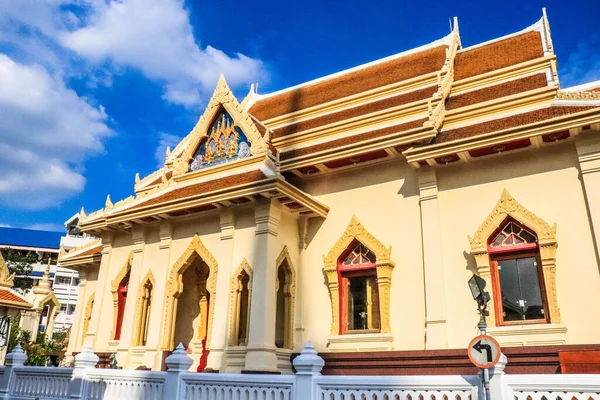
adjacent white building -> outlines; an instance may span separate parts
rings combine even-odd
[[[54,327],[55,332],[65,331],[72,325],[79,287],[79,276],[77,271],[61,267],[57,261],[61,248],[65,251],[82,246],[94,239],[88,235],[80,233],[77,227],[79,219],[78,212],[65,222],[66,234],[62,232],[53,232],[13,228],[0,228],[0,249],[7,248],[35,252],[38,256],[38,262],[33,264],[30,277],[37,281],[41,279],[50,259],[50,279],[52,283],[52,289],[61,305],[60,312],[55,318]],[[45,328],[47,316],[44,316],[40,326],[42,330]]]

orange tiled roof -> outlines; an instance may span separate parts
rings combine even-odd
[[[265,120],[306,108],[397,82],[440,70],[445,63],[447,46],[439,46],[434,48],[419,52],[371,66],[323,81],[268,97],[257,102],[250,108],[250,112],[260,120]]]
[[[416,128],[421,127],[427,119],[422,119],[413,121],[367,132],[365,133],[354,135],[316,145],[287,151],[281,153],[280,158],[282,160],[286,160],[321,151],[327,150],[371,139],[383,137],[392,134]]]
[[[593,109],[600,109],[600,107],[588,106],[553,106],[520,114],[498,119],[454,129],[443,131],[435,138],[435,143],[443,143],[476,136],[515,127],[564,116],[575,113]]]
[[[432,97],[437,90],[437,86],[432,86],[427,88],[406,93],[352,108],[329,114],[319,117],[303,121],[274,130],[273,137],[276,138],[293,134],[300,131],[311,129],[363,115],[391,108]]]
[[[23,305],[24,306],[32,306],[29,302],[14,293],[10,290],[8,290],[4,288],[0,288],[0,302],[6,301],[14,303],[19,303]]]
[[[168,192],[135,205],[128,210],[138,209],[138,208],[162,203],[175,200],[187,198],[195,195],[212,192],[220,189],[224,189],[236,186],[259,181],[268,178],[261,170],[256,170],[248,172],[224,177],[209,181],[191,185],[172,190]]]
[[[534,59],[543,56],[543,50],[540,32],[532,31],[505,39],[458,53],[455,60],[455,80],[458,80],[481,74]]]
[[[450,97],[446,104],[446,109],[450,110],[504,97],[543,87],[548,85],[547,79],[545,73],[540,73],[535,75],[530,76],[487,87],[482,89]]]

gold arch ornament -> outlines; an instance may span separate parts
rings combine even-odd
[[[278,292],[280,283],[278,277],[278,272],[279,268],[284,262],[287,264],[291,278],[289,284],[288,291],[284,293],[286,302],[290,302],[289,307],[284,307],[284,309],[289,309],[289,313],[285,315],[286,319],[283,326],[287,327],[286,334],[284,338],[284,348],[293,349],[294,345],[294,318],[295,302],[296,280],[296,275],[295,268],[292,262],[287,246],[284,246],[276,261],[275,277],[276,283],[276,293]]]
[[[473,237],[468,236],[471,248],[470,252],[476,260],[478,275],[485,279],[488,288],[492,287],[490,260],[488,250],[488,240],[492,235],[508,217],[512,218],[529,229],[534,231],[538,239],[538,243],[550,315],[550,323],[561,323],[560,309],[558,305],[556,289],[556,252],[558,245],[556,237],[557,224],[552,226],[521,205],[505,188],[495,207],[477,230]],[[494,316],[494,300],[493,291],[489,289],[491,300],[488,304],[490,315]],[[491,327],[496,325],[495,318],[490,318],[488,323]]]
[[[240,321],[239,320],[240,308],[239,310],[238,292],[240,291],[239,282],[240,275],[244,272],[249,276],[248,287],[248,320],[250,315],[252,294],[253,270],[245,258],[244,258],[239,266],[234,273],[230,283],[230,328],[229,345],[237,346],[237,335],[242,327],[239,326]]]
[[[210,343],[212,330],[216,289],[216,281],[218,270],[218,265],[216,260],[201,241],[198,235],[194,235],[193,239],[186,250],[172,267],[167,281],[164,314],[164,325],[162,345],[162,350],[172,350],[174,346],[173,339],[178,299],[183,290],[182,276],[186,269],[195,261],[199,258],[208,266],[210,272],[207,281],[207,290],[210,295],[210,299],[206,347],[210,349]]]
[[[331,335],[338,335],[339,331],[340,316],[339,297],[339,286],[337,266],[338,260],[351,244],[355,240],[361,243],[374,253],[376,257],[376,266],[377,280],[380,302],[381,333],[390,333],[390,292],[391,288],[392,272],[395,265],[391,260],[391,253],[392,247],[387,247],[364,228],[355,215],[353,215],[349,224],[344,232],[326,256],[323,256],[324,270],[327,280],[330,295],[332,310],[332,316]]]
[[[113,338],[115,337],[117,321],[118,311],[118,288],[121,282],[130,271],[132,266],[134,254],[135,253],[131,252],[130,253],[127,260],[121,269],[112,281],[111,284],[111,291],[113,299],[113,325],[112,332],[110,337]]]
[[[132,341],[133,345],[139,345],[142,341],[144,334],[143,324],[146,317],[150,321],[154,293],[150,297],[150,302],[146,310],[143,310],[144,294],[146,286],[149,283],[152,287],[154,292],[156,287],[155,283],[155,279],[151,270],[149,270],[141,282],[137,292],[137,298],[134,319],[133,339]],[[142,312],[146,312],[148,315],[142,315]]]

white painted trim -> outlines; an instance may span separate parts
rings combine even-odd
[[[357,66],[328,75],[293,86],[270,93],[266,94],[253,94],[251,101],[248,102],[247,109],[248,109],[257,101],[262,100],[304,87],[312,85],[363,69],[390,61],[427,50],[440,46],[445,45],[449,46],[454,32],[453,32],[433,42],[386,57]],[[253,98],[257,95],[256,99]]]
[[[521,35],[528,32],[535,31],[542,33],[544,29],[543,22],[543,17],[541,19],[524,29],[520,31],[516,32],[480,43],[467,47],[458,50],[458,53],[460,53],[475,49],[481,47],[497,42],[514,37]]]
[[[589,82],[587,83],[569,87],[565,88],[561,88],[561,91],[576,92],[584,91],[588,91],[590,89],[600,88],[600,80],[596,80],[596,81]]]

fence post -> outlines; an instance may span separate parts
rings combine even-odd
[[[320,376],[325,363],[314,348],[310,341],[308,341],[298,357],[294,359],[293,364],[296,371],[296,378],[294,399],[299,400],[312,400],[316,399],[316,388],[314,382],[315,377]]]
[[[90,346],[86,345],[82,349],[80,353],[75,356],[74,368],[72,378],[69,384],[69,399],[81,399],[85,396],[87,372],[90,370],[94,369],[100,358],[95,354]]]
[[[180,375],[183,373],[188,372],[193,362],[192,358],[187,353],[181,342],[169,357],[164,360],[167,367],[167,374],[163,391],[163,396],[173,396],[173,400],[179,399],[180,395]]]
[[[505,379],[504,380],[505,375],[504,371],[507,363],[507,357],[503,354],[501,354],[499,362],[492,368],[490,370],[490,381],[489,383],[491,400],[509,400]]]
[[[27,357],[21,348],[20,344],[16,344],[18,345],[5,357],[5,368],[4,373],[0,381],[0,394],[1,398],[5,399],[9,398],[10,391],[10,387],[13,381],[12,377],[14,373],[13,370],[15,367],[19,367],[23,366],[25,361]]]

